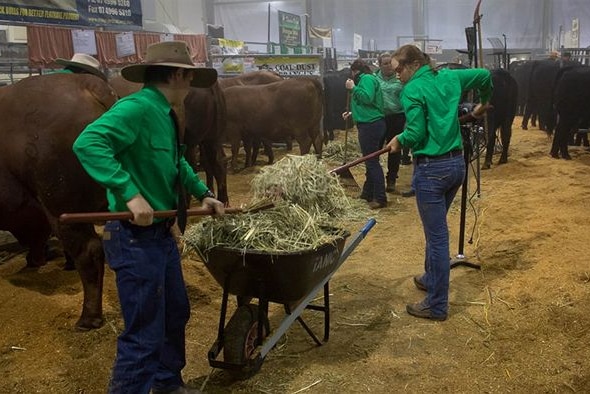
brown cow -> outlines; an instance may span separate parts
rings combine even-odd
[[[0,137],[3,141],[0,147],[0,228],[9,231],[31,247],[32,266],[45,264],[43,253],[39,250],[46,244],[49,227],[61,239],[66,253],[73,257],[83,285],[84,295],[82,314],[76,325],[82,329],[96,328],[102,324],[102,289],[104,269],[104,257],[101,240],[91,224],[60,225],[57,220],[60,214],[67,212],[104,211],[107,205],[105,192],[85,172],[72,152],[72,143],[86,125],[97,118],[115,103],[116,95],[109,85],[98,77],[87,74],[53,74],[30,77],[2,89],[0,95]],[[27,234],[23,240],[23,230]]]
[[[280,81],[284,79],[277,73],[267,70],[259,70],[250,72],[237,76],[218,79],[218,82],[222,90],[223,90],[229,87],[241,85],[261,85]],[[255,163],[261,141],[257,140],[249,141],[245,144],[252,145],[252,163]],[[274,155],[272,151],[272,145],[270,141],[264,140],[266,141],[262,141],[266,155],[269,157],[269,164],[272,164],[272,158]],[[288,150],[292,149],[291,139],[288,139],[287,146]]]
[[[223,145],[225,125],[225,99],[217,83],[209,88],[191,88],[184,102],[184,108],[175,108],[181,124],[179,128],[184,132],[183,138],[187,147],[185,158],[194,170],[198,172],[197,149],[200,154],[200,164],[206,175],[206,183],[210,190],[215,190],[218,199],[228,205],[229,201],[227,187],[227,176],[225,155],[223,149]],[[113,78],[109,82],[120,97],[124,97],[137,91],[142,88],[143,84],[130,82],[118,76]],[[214,187],[214,179],[217,187]]]
[[[322,149],[322,137],[320,131],[320,124],[323,108],[323,96],[321,83],[317,79],[303,77],[289,79],[264,85],[240,86],[230,87],[224,90],[227,108],[227,134],[232,147],[232,168],[237,171],[237,155],[242,139],[246,153],[246,167],[252,166],[251,149],[251,140],[257,138],[262,140],[281,141],[291,137],[298,141],[301,155],[309,153],[312,143],[316,154],[321,155]]]
[[[223,78],[218,78],[218,83],[222,90],[223,90],[229,87],[241,85],[261,85],[280,81],[284,79],[278,74],[274,72],[266,70],[256,71],[250,72],[233,77]]]

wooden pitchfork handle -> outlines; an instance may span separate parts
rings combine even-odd
[[[65,213],[60,215],[59,220],[60,223],[68,224],[77,223],[89,223],[114,220],[133,220],[133,213],[129,211],[127,212],[99,212],[77,213]],[[258,206],[246,209],[236,208],[225,208],[224,212],[227,214],[244,213],[248,212],[251,213],[274,207],[274,203],[266,203]],[[204,208],[199,208],[187,209],[187,216],[210,215],[216,214],[212,208]],[[177,212],[176,210],[162,210],[160,211],[154,211],[153,218],[170,218],[176,216]]]
[[[355,160],[333,169],[328,172],[331,173],[335,173],[337,174],[347,169],[363,162],[370,159],[385,153],[389,152],[391,150],[387,147],[386,147]]]

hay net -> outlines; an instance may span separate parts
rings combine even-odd
[[[202,257],[210,249],[217,246],[247,250],[253,250],[271,252],[289,252],[313,249],[327,243],[333,243],[347,231],[335,229],[348,222],[365,220],[369,216],[369,211],[358,201],[349,198],[340,184],[337,175],[330,173],[325,164],[313,155],[298,156],[288,155],[273,165],[264,167],[251,181],[252,200],[249,206],[258,206],[270,200],[275,204],[273,208],[253,213],[245,213],[215,217],[208,217],[187,229],[183,238],[188,247],[196,249]]]

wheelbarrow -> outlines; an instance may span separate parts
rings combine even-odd
[[[223,293],[217,338],[208,352],[209,366],[226,370],[235,377],[242,379],[250,377],[259,371],[266,356],[296,319],[317,345],[321,345],[329,339],[330,310],[329,305],[329,280],[376,223],[375,219],[370,219],[356,235],[346,242],[350,234],[340,232],[335,242],[322,245],[316,249],[300,252],[270,253],[261,251],[222,247],[214,247],[202,255],[208,270],[223,289]],[[324,333],[323,340],[319,339],[300,316],[305,309],[324,312]],[[285,314],[280,324],[271,333],[268,315],[270,301],[284,306]],[[228,300],[230,294],[237,296],[238,306],[226,325],[226,318],[228,311]],[[323,305],[310,304],[323,287]],[[252,299],[258,299],[258,304],[252,303]],[[223,360],[218,359],[223,351]]]

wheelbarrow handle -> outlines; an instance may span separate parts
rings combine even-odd
[[[59,217],[60,223],[85,223],[100,222],[110,220],[129,220],[133,219],[133,212],[86,212],[84,213],[62,213]],[[186,211],[187,216],[208,215],[212,215],[216,212],[211,208],[191,208]],[[168,210],[166,211],[154,211],[154,217],[158,219],[176,217],[176,210]],[[239,208],[225,208],[225,213],[240,213],[244,211]]]
[[[385,153],[389,152],[391,150],[387,147],[386,147],[362,157],[338,167],[331,170],[328,172],[337,174],[341,172],[365,161]]]

